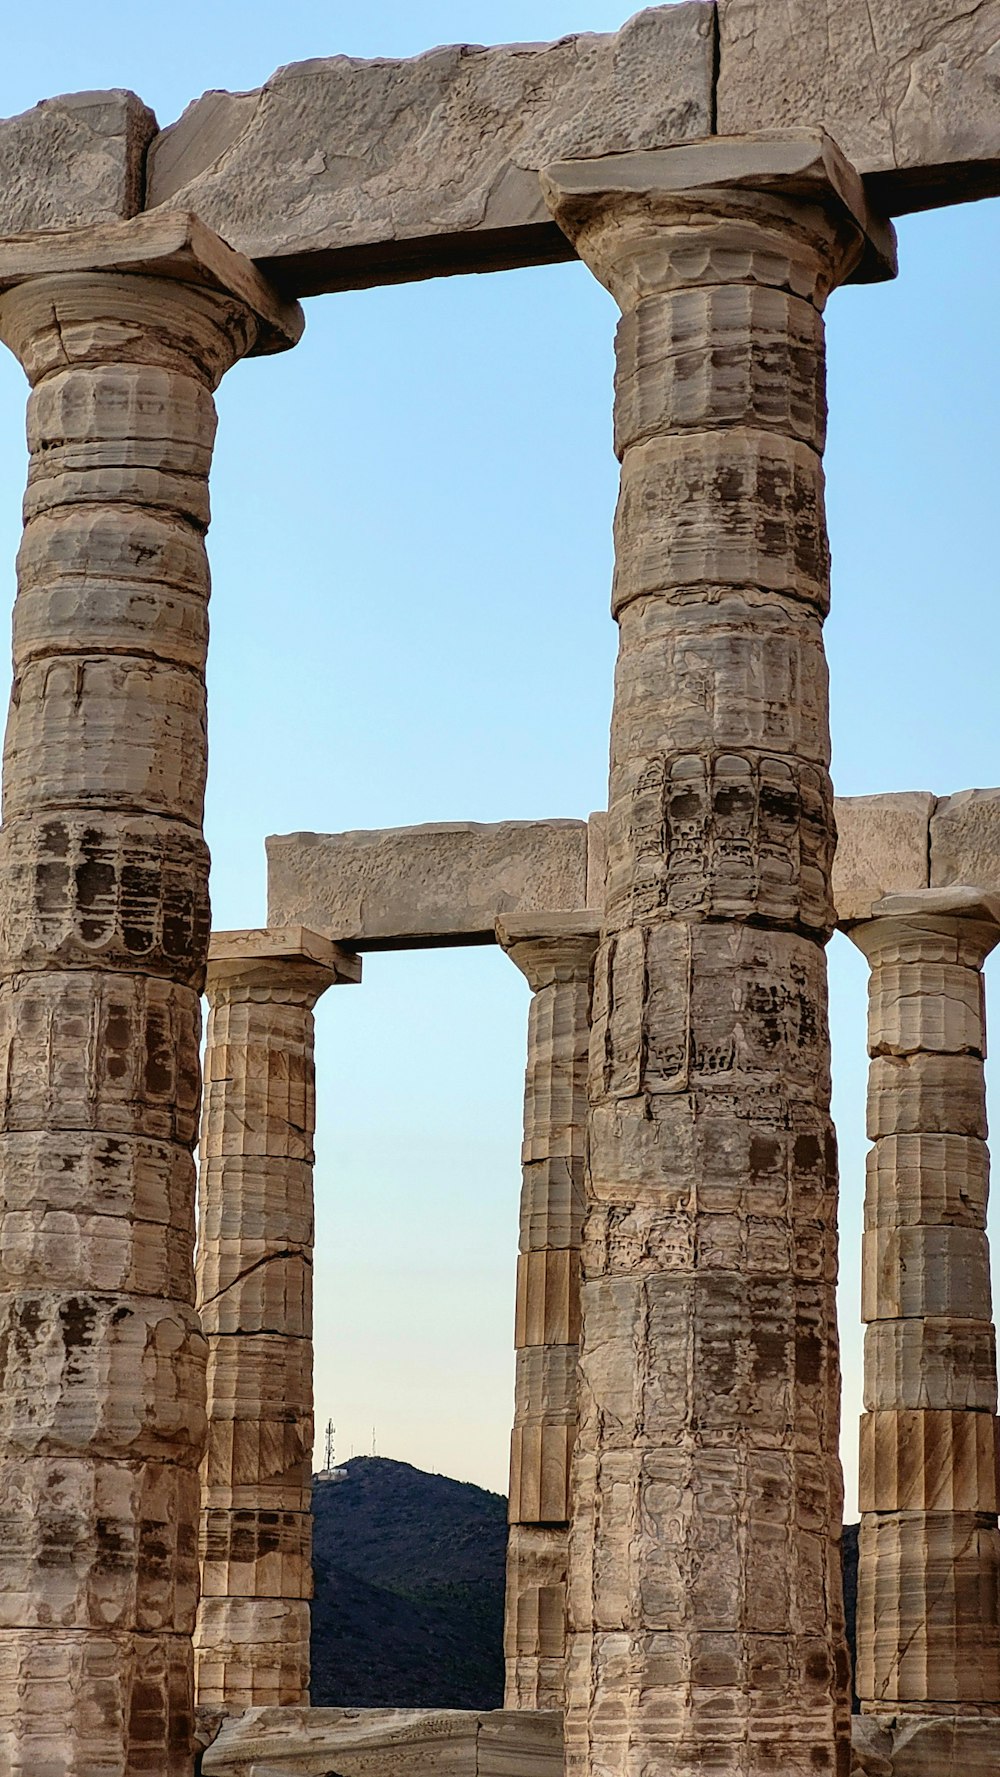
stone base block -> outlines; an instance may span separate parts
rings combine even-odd
[[[562,1718],[557,1712],[508,1711],[354,1710],[327,1708],[264,1708],[229,1719],[202,1757],[202,1777],[328,1777],[333,1770],[341,1777],[563,1777]]]
[[[925,1715],[857,1715],[852,1722],[852,1777],[953,1777],[995,1777],[1000,1768],[1000,1716]]]

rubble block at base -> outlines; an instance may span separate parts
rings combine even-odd
[[[254,1709],[228,1721],[203,1757],[202,1777],[562,1777],[562,1718],[557,1712],[302,1708]]]
[[[919,1715],[909,1713],[854,1716],[852,1723],[852,1777],[996,1777],[1000,1770],[1000,1716]]]

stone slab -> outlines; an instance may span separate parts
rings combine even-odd
[[[1000,788],[964,790],[938,800],[930,822],[930,884],[936,888],[956,884],[968,884],[1000,893]]]
[[[1000,0],[782,0],[719,0],[719,70],[716,129],[721,135],[781,127],[825,127],[867,182],[875,202],[895,214],[997,192],[1000,181]]]
[[[26,112],[0,121],[0,235],[119,221],[132,217],[142,208],[145,152],[157,129],[155,116],[134,93],[124,90],[79,92],[48,99]]]
[[[587,824],[581,820],[485,823],[459,822],[328,835],[301,833],[267,839],[269,925],[303,924],[335,942],[359,949],[419,948],[495,942],[495,922],[502,914],[571,911],[585,906],[587,874]]]
[[[604,890],[606,814],[596,813],[586,822],[563,820],[485,824],[456,822],[328,835],[300,833],[267,839],[270,924],[307,927],[327,941],[362,950],[492,943],[498,918],[509,932],[527,932],[524,920],[533,913],[553,917],[553,933],[572,913],[581,932],[601,910]],[[942,799],[923,791],[835,799],[838,842],[833,871],[833,892],[838,922],[847,925],[889,912],[961,913],[993,918],[993,898],[1000,895],[1000,790],[967,790]]]
[[[570,36],[551,44],[461,45],[439,48],[410,60],[316,59],[279,69],[262,88],[249,94],[207,93],[155,139],[149,155],[148,204],[191,208],[239,250],[267,265],[295,295],[373,285],[450,272],[493,269],[573,258],[573,250],[547,213],[536,174],[554,160],[662,147],[712,134],[716,8],[702,0],[641,11],[616,34]]]
[[[834,799],[838,839],[833,868],[833,896],[839,922],[870,918],[874,904],[887,894],[927,888],[929,881],[929,826],[936,799],[929,791]]]
[[[562,1722],[557,1712],[508,1711],[356,1710],[324,1708],[255,1709],[226,1722],[203,1756],[203,1777],[435,1777],[563,1777]]]

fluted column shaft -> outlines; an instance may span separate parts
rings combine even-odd
[[[313,1163],[315,1118],[314,1004],[333,982],[360,979],[360,964],[315,934],[292,930],[215,934],[208,969],[209,1008],[199,1175],[198,1307],[208,1346],[208,1443],[202,1471],[201,1591],[195,1640],[198,1702],[238,1710],[258,1706],[308,1703],[311,1565]]]
[[[584,1208],[588,1102],[587,1081],[592,966],[599,930],[598,918],[582,913],[514,916],[498,922],[498,939],[531,986],[525,1083],[521,1205],[515,1338],[515,1404],[511,1451],[505,1626],[506,1704],[508,1708],[563,1709],[565,1699],[566,1580],[570,1510],[570,1460],[576,1433],[580,1250]]]
[[[839,1558],[842,1499],[836,1311],[836,1188],[823,947],[832,925],[830,874],[834,837],[822,623],[829,595],[821,456],[825,426],[822,309],[827,293],[861,261],[870,224],[859,182],[823,137],[749,140],[557,166],[542,177],[554,215],[621,306],[614,429],[622,463],[613,605],[620,627],[611,745],[606,918],[594,978],[588,1206],[583,1241],[580,1431],[574,1468],[566,1738],[570,1777],[752,1777],[847,1773],[849,1728]]]
[[[985,1033],[982,964],[1000,938],[1000,905],[960,888],[885,897],[870,920],[847,929],[870,962],[868,1135],[874,1144],[868,1156],[862,1288],[865,1341],[865,1412],[861,1422],[860,1535],[857,1687],[864,1711],[1000,1715],[1000,1535],[998,1531],[997,1380],[986,1221],[989,1173],[984,1082]]]
[[[199,1104],[199,1002],[209,938],[208,857],[201,831],[206,761],[207,481],[216,424],[212,392],[225,370],[264,338],[261,304],[281,309],[254,268],[198,228],[202,253],[192,249],[187,217],[175,217],[165,230],[131,226],[23,239],[24,278],[0,295],[0,336],[19,358],[33,387],[27,410],[30,460],[14,620],[14,685],[6,731],[0,857],[0,1051],[5,1081],[0,1136],[0,1236],[4,1253],[0,1377],[0,1769],[14,1777],[111,1777],[154,1772],[186,1777],[192,1768],[192,1636],[197,1598],[198,1469],[205,1433],[204,1344],[194,1307],[194,1144]],[[87,255],[137,266],[136,274],[91,269]],[[6,282],[22,244],[3,243]]]

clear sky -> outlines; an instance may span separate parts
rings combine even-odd
[[[580,264],[314,299],[296,352],[238,366],[223,383],[213,489],[210,836],[216,926],[264,923],[264,834],[443,820],[582,816],[606,803],[607,732],[615,635],[608,608],[616,466],[610,447],[613,303]],[[526,983],[497,951],[368,957],[362,987],[331,991],[319,1007],[316,1424],[335,1418],[339,1455],[368,1451],[375,1425],[379,1452],[504,1490],[511,1404],[513,1292]],[[897,284],[840,291],[830,303],[829,513],[834,555],[834,612],[829,625],[837,793],[1000,785],[995,679],[1000,629],[996,423],[1000,386],[996,317],[1000,208],[989,203],[903,221]],[[0,116],[62,91],[131,85],[167,124],[206,87],[252,88],[283,62],[328,54],[407,55],[443,42],[528,40],[622,25],[630,9],[619,0],[285,0],[198,0],[51,0],[5,21]],[[849,1516],[860,1404],[859,1249],[863,1183],[865,962],[840,938],[831,948],[836,1108],[842,1153],[842,1323]],[[24,471],[22,374],[12,358],[0,358],[0,569],[10,603]]]

